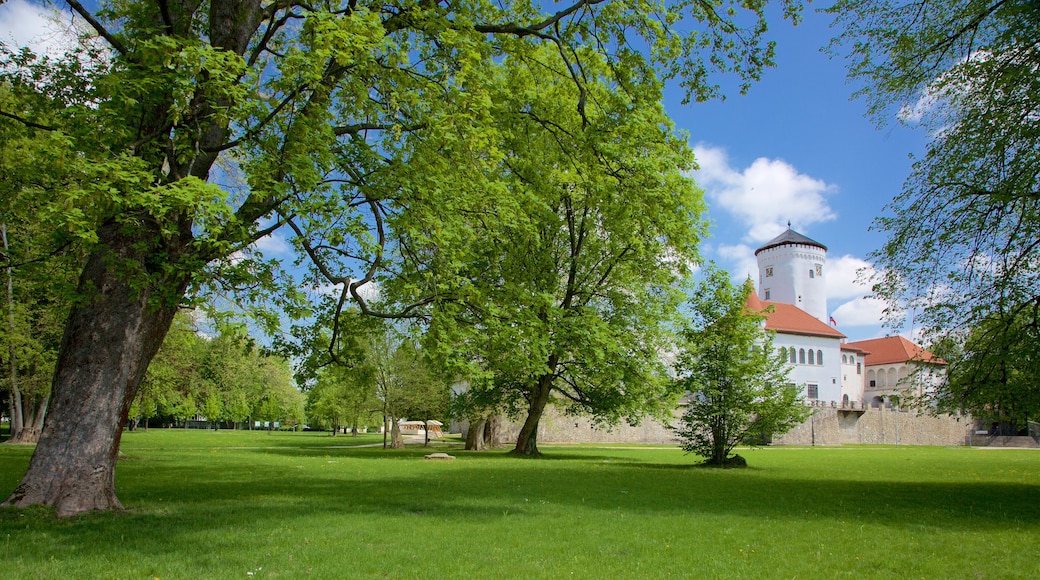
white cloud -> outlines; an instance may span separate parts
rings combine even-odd
[[[276,234],[270,234],[257,240],[253,243],[253,247],[268,257],[273,256],[284,256],[292,254],[292,248],[285,238]]]
[[[725,149],[699,144],[693,148],[699,167],[692,175],[716,207],[729,213],[747,227],[746,242],[755,243],[767,241],[782,232],[789,220],[797,228],[805,228],[812,224],[834,220],[836,216],[824,196],[835,189],[832,185],[798,172],[795,167],[779,159],[758,158],[742,171],[731,167]]]
[[[845,255],[834,259],[827,259],[827,266],[826,283],[828,297],[832,299],[842,299],[866,296],[871,291],[870,280],[874,276],[875,271],[872,265],[864,260],[850,255]]]
[[[9,0],[0,6],[0,41],[12,47],[29,47],[37,54],[59,57],[76,45],[77,36],[73,18],[71,14],[25,0]]]
[[[367,302],[378,302],[380,297],[380,290],[377,282],[373,281],[358,287],[358,294]],[[320,294],[338,297],[343,291],[343,284],[326,284],[313,289]]]
[[[840,328],[850,326],[879,326],[884,316],[885,303],[879,299],[862,297],[843,303],[830,314],[838,324]]]
[[[725,260],[731,266],[728,268],[734,282],[741,283],[750,275],[753,280],[757,280],[758,274],[758,269],[757,260],[754,254],[754,249],[747,245],[743,244],[735,245],[721,245],[717,248],[716,252],[719,257]]]

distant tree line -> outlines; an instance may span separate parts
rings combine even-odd
[[[177,316],[163,344],[149,366],[130,411],[130,427],[155,425],[187,427],[189,421],[201,420],[213,427],[251,428],[255,421],[267,424],[302,425],[305,421],[303,396],[296,387],[289,361],[281,356],[264,351],[239,327],[224,328],[214,337],[208,338],[198,332],[188,314],[182,313]]]

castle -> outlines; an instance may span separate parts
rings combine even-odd
[[[805,399],[814,409],[809,419],[786,434],[773,438],[773,444],[800,445],[882,444],[964,445],[969,427],[966,417],[913,412],[899,401],[909,390],[921,395],[944,378],[945,362],[900,335],[849,343],[828,314],[826,283],[826,246],[790,229],[756,249],[759,275],[756,293],[748,297],[748,311],[766,311],[765,328],[774,332],[773,345],[790,363],[789,381],[801,388]],[[675,444],[675,435],[671,425],[648,419],[635,426],[624,424],[602,430],[585,418],[568,416],[550,407],[539,423],[538,441],[545,443],[644,443]],[[506,421],[498,435],[503,442],[514,441],[521,425]]]
[[[847,408],[898,406],[900,397],[909,392],[921,396],[944,378],[945,362],[900,335],[847,343],[845,335],[837,330],[835,320],[828,315],[826,284],[826,246],[789,228],[755,251],[758,267],[758,293],[748,298],[748,310],[759,312],[767,309],[765,328],[774,332],[774,345],[791,365],[790,381],[802,388],[805,399],[814,405]]]

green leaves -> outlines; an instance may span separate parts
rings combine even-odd
[[[739,444],[753,445],[770,436],[785,433],[807,417],[808,409],[796,386],[787,382],[788,365],[772,346],[772,337],[762,329],[763,313],[747,311],[747,298],[754,289],[750,278],[739,288],[734,288],[727,274],[711,266],[705,269],[705,279],[695,288],[689,304],[691,313],[680,332],[681,340],[676,366],[678,386],[687,392],[687,404],[676,433],[684,450],[702,456],[708,464],[725,466],[732,449]]]
[[[872,254],[879,272],[873,290],[889,303],[893,326],[899,326],[908,312],[931,342],[953,341],[963,346],[982,333],[990,345],[1001,345],[1002,353],[991,351],[965,366],[955,365],[950,368],[953,391],[934,393],[947,408],[957,408],[947,396],[964,397],[978,410],[991,392],[993,404],[1004,397],[996,382],[982,381],[990,386],[966,387],[976,374],[977,362],[994,356],[1016,358],[1014,345],[1029,341],[1027,329],[1040,323],[1036,306],[1040,297],[1040,211],[1037,182],[1040,159],[1040,127],[1035,118],[1040,106],[1040,80],[1036,74],[1040,61],[1040,21],[1035,3],[978,1],[911,4],[876,2],[839,2],[830,10],[845,27],[844,37],[850,63],[850,77],[861,82],[871,111],[881,121],[894,112],[902,122],[932,131],[926,155],[917,161],[902,190],[875,225],[889,236],[883,247]]]
[[[389,294],[415,299],[408,291],[435,287],[448,298],[429,305],[428,347],[469,381],[472,404],[486,406],[489,402],[519,409],[546,376],[567,411],[588,414],[607,424],[663,412],[672,400],[660,359],[668,323],[678,300],[674,289],[696,257],[703,208],[700,193],[681,173],[693,160],[684,142],[671,134],[660,104],[659,83],[645,71],[630,71],[625,92],[612,85],[608,64],[591,53],[583,55],[584,85],[580,90],[567,76],[567,62],[554,51],[538,49],[508,58],[487,73],[495,122],[485,136],[492,154],[482,156],[483,180],[496,186],[471,197],[460,191],[431,227],[410,235],[411,223],[393,220],[396,231],[408,231],[411,255],[423,257],[400,274],[409,286],[388,282]]]

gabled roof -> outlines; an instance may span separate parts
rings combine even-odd
[[[779,246],[790,244],[808,245],[818,247],[826,251],[827,247],[822,244],[811,239],[799,233],[794,231],[789,226],[787,230],[760,247],[755,252],[756,257],[760,252]]]
[[[764,301],[760,300],[756,293],[751,293],[747,300],[747,310],[759,313],[772,305],[773,311],[765,314],[766,320],[766,330],[771,330],[777,333],[829,337],[843,339],[845,335],[811,315],[793,305],[784,303]]]
[[[851,352],[862,355],[869,355],[870,352],[854,346],[850,343],[843,343],[840,347],[840,351],[846,351]]]
[[[947,363],[927,350],[901,336],[888,337],[852,342],[848,343],[848,346],[868,351],[865,361],[866,366],[912,362],[922,362],[943,365]]]

